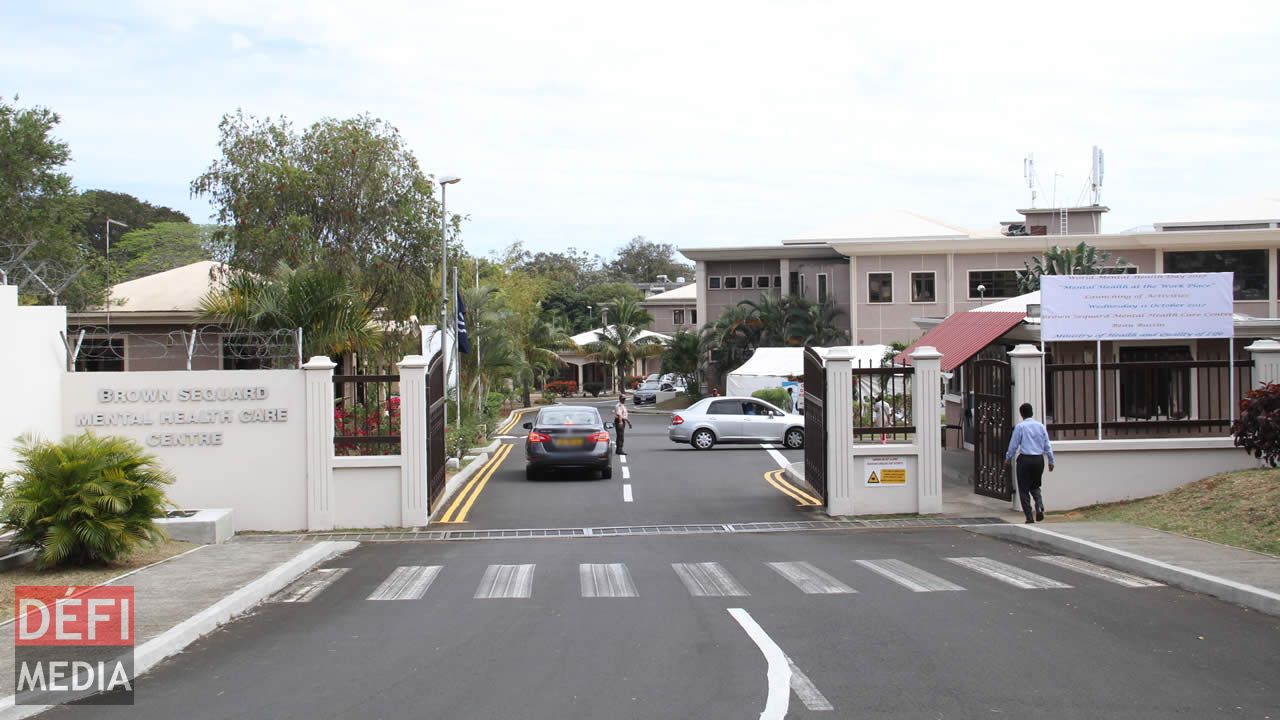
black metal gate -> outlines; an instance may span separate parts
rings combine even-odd
[[[994,347],[983,350],[972,362],[973,380],[974,476],[974,491],[978,494],[1010,501],[1013,491],[1010,472],[1004,467],[1004,456],[1011,436],[1011,382],[1010,363],[1003,348]]]
[[[434,512],[438,499],[443,495],[446,483],[446,456],[445,425],[447,408],[445,390],[443,352],[436,355],[434,360],[429,364],[426,387],[427,428],[428,512]]]
[[[806,347],[804,354],[804,391],[803,395],[805,426],[804,459],[806,483],[825,501],[827,497],[827,445],[826,372],[822,357],[811,347]]]

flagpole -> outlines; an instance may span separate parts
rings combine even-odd
[[[456,265],[453,269],[453,289],[455,317],[453,321],[454,335],[454,356],[453,379],[456,394],[455,409],[455,424],[461,427],[461,407],[462,395],[460,383],[460,362],[458,341],[459,337],[458,326],[458,319],[459,305],[457,301],[458,295],[458,271]]]

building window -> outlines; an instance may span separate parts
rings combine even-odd
[[[761,275],[756,278],[756,284],[758,289],[766,289],[770,287],[770,280],[769,276],[765,275]]]
[[[868,292],[868,303],[893,303],[893,293],[892,289],[893,281],[893,274],[890,272],[873,272],[867,274],[868,280],[867,286]]]
[[[738,278],[733,276],[725,276],[723,280],[724,289],[737,289],[737,284]]]
[[[773,287],[778,289],[782,288],[782,275],[773,275]]]
[[[749,275],[740,277],[740,287],[743,289],[752,289],[754,282],[754,277]]]
[[[803,296],[802,282],[800,273],[796,271],[790,271],[788,276],[790,292],[792,295]]]
[[[829,298],[829,281],[827,273],[819,273],[816,275],[817,285],[817,301],[819,304],[826,303]]]
[[[1164,252],[1164,269],[1166,273],[1234,272],[1234,299],[1238,301],[1245,300],[1267,300],[1269,296],[1267,250],[1240,250],[1228,251]]]
[[[911,294],[911,303],[936,303],[936,273],[932,271],[910,272]]]
[[[1136,274],[1140,271],[1137,265],[1124,265],[1122,266],[1105,267],[1100,269],[1100,274]]]
[[[75,366],[76,372],[95,372],[124,371],[125,343],[123,338],[85,338],[81,344],[76,359]]]
[[[689,309],[690,319],[690,324],[697,325],[698,320],[697,317],[697,313],[696,309]]]
[[[970,300],[975,300],[1016,297],[1019,293],[1016,270],[973,270],[968,272],[968,295]],[[979,290],[980,285],[984,290]]]
[[[684,325],[684,309],[677,309],[673,311],[673,324],[677,326]]]
[[[708,288],[714,290],[721,289],[721,278],[718,276],[709,276],[708,279]]]
[[[1185,419],[1190,417],[1191,401],[1191,369],[1186,367],[1151,366],[1133,368],[1124,368],[1125,363],[1167,363],[1193,360],[1189,346],[1145,346],[1141,347],[1121,347],[1119,351],[1120,368],[1120,395],[1121,413],[1124,418],[1137,419]]]

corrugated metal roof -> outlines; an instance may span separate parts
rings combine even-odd
[[[910,353],[920,346],[932,346],[942,353],[941,368],[943,372],[949,372],[961,365],[991,343],[1019,324],[1026,315],[1021,312],[961,312],[950,316],[911,345],[898,356],[910,363]]]

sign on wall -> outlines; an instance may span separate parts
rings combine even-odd
[[[1138,275],[1047,275],[1041,277],[1041,327],[1043,341],[1233,338],[1233,273],[1221,273],[1148,274]]]
[[[98,387],[93,394],[97,404],[93,410],[76,412],[73,419],[76,428],[98,429],[124,427],[146,430],[144,442],[149,447],[197,447],[220,446],[224,443],[224,426],[233,424],[286,423],[290,420],[289,407],[273,407],[270,402],[270,389],[264,386],[172,387]]]
[[[898,456],[875,456],[866,458],[864,465],[864,471],[867,475],[864,485],[868,487],[903,486],[907,484],[907,471],[905,459]]]

